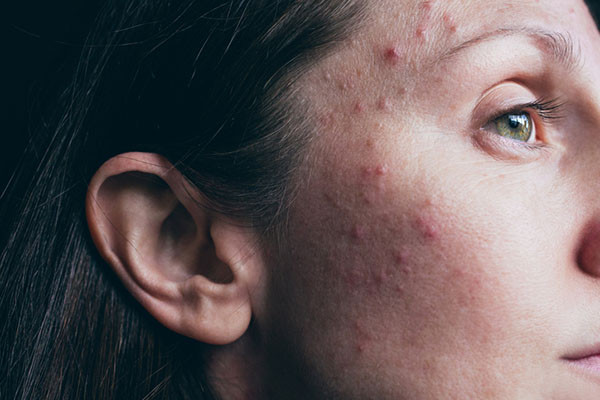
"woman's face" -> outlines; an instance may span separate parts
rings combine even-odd
[[[306,398],[381,399],[597,399],[600,392],[600,362],[587,371],[581,363],[566,360],[600,351],[600,164],[600,35],[582,0],[502,0],[372,1],[369,17],[360,33],[301,81],[319,129],[302,175],[307,176],[293,205],[287,237],[272,272],[269,311],[263,322],[279,342],[279,363],[272,382],[287,382],[277,389],[282,398],[293,398],[294,381],[311,394]]]

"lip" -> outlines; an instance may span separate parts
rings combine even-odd
[[[564,360],[576,362],[596,357],[600,357],[600,342],[595,344],[581,349],[570,354],[561,358],[565,359]]]
[[[568,355],[562,358],[569,363],[569,364],[583,372],[593,375],[596,378],[600,378],[600,343],[587,347]]]

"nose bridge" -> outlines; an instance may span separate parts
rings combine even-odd
[[[574,109],[570,109],[566,118],[572,117],[575,125],[569,126],[567,134],[578,145],[566,151],[572,154],[566,157],[572,160],[574,169],[578,171],[576,180],[579,180],[579,184],[572,188],[578,193],[571,193],[573,199],[583,195],[576,203],[584,217],[583,225],[580,229],[581,234],[577,254],[577,262],[581,270],[591,276],[600,278],[600,46],[598,52],[591,57],[581,71],[587,78],[581,88],[581,92],[574,104]]]

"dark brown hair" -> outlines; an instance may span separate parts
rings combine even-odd
[[[205,346],[171,332],[154,321],[128,294],[97,253],[88,233],[83,209],[88,180],[103,161],[125,151],[150,151],[165,154],[204,195],[213,210],[266,229],[278,225],[293,193],[294,171],[301,162],[312,132],[295,93],[295,83],[303,73],[348,36],[360,20],[362,5],[356,0],[276,0],[192,1],[112,0],[104,6],[74,68],[72,80],[59,96],[54,117],[41,123],[4,198],[0,215],[4,231],[0,261],[0,314],[3,325],[0,338],[0,399],[124,398],[129,399],[213,399],[202,362]]]

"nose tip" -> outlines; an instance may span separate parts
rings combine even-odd
[[[580,269],[587,274],[597,277],[600,277],[600,221],[596,221],[591,223],[584,229],[583,236],[577,255],[577,261]]]

